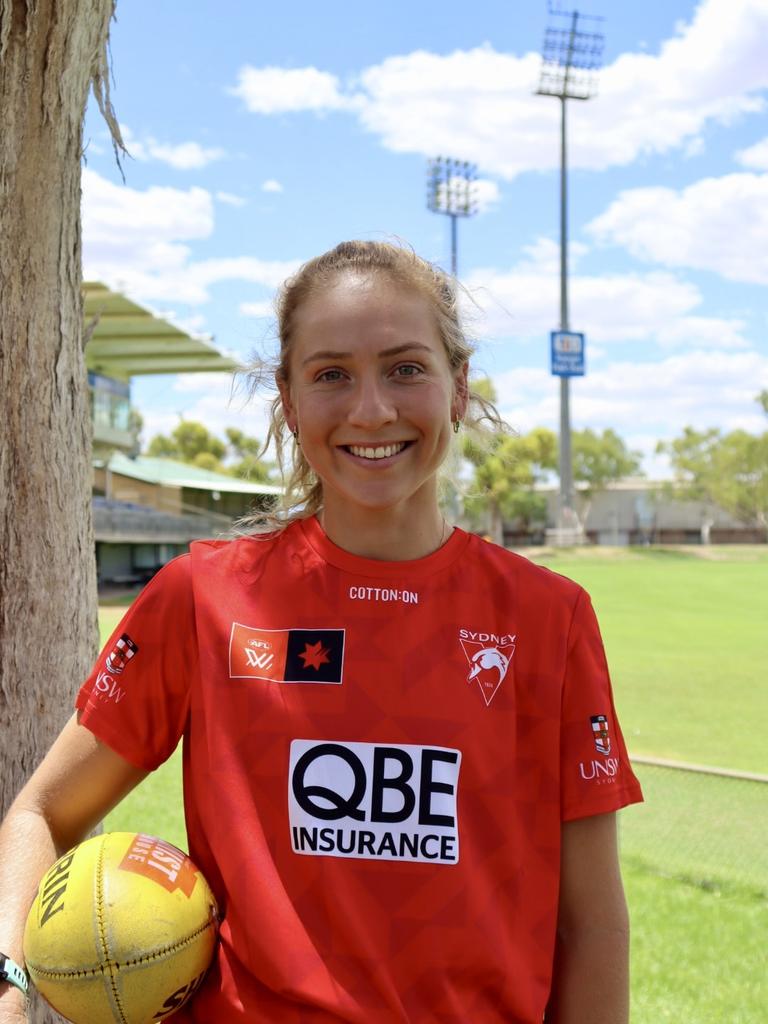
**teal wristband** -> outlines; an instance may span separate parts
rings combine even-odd
[[[25,971],[9,957],[0,952],[0,982],[6,981],[20,990],[26,995],[28,993],[29,985],[28,977]]]

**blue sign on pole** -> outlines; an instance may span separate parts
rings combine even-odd
[[[554,331],[550,333],[551,345],[551,374],[563,377],[579,376],[585,374],[585,335],[582,333],[566,331]]]

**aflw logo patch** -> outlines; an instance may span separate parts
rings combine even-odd
[[[468,683],[477,683],[486,705],[490,704],[506,675],[515,649],[516,635],[500,635],[459,629],[459,639],[469,665]]]
[[[306,682],[341,684],[343,672],[344,630],[304,629],[269,630],[252,627],[233,622],[231,631],[229,655],[229,678],[255,678],[285,683]]]
[[[449,865],[459,862],[457,799],[461,752],[455,749],[405,744],[392,745],[296,739],[290,745],[288,804],[292,848],[296,854],[396,861],[410,861]]]

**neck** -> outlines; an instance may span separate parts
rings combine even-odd
[[[425,557],[440,548],[453,531],[436,507],[433,515],[413,521],[410,517],[393,515],[391,511],[338,510],[323,508],[318,514],[318,520],[329,539],[339,547],[352,554],[366,558],[389,561],[406,561]]]

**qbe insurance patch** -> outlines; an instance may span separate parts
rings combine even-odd
[[[399,745],[294,739],[290,748],[288,800],[292,848],[295,854],[452,865],[459,861],[459,838],[457,805],[461,752],[457,749],[416,745]]]

